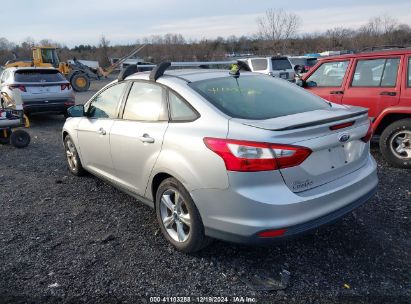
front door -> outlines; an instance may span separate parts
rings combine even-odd
[[[376,118],[385,108],[396,105],[399,101],[400,93],[400,65],[401,57],[393,57],[391,58],[365,58],[357,59],[354,64],[355,68],[350,74],[349,81],[346,87],[342,102],[346,104],[365,107],[369,109],[369,115],[371,119]]]
[[[306,79],[307,86],[306,89],[319,96],[331,102],[337,103],[341,103],[344,93],[344,85],[346,81],[350,64],[350,60],[344,60],[340,61],[332,61],[323,63],[311,74]]]
[[[125,104],[123,116],[121,120],[116,120],[111,129],[111,151],[113,162],[116,172],[117,181],[129,190],[142,196],[144,195],[150,174],[161,150],[164,135],[168,126],[168,116],[165,95],[165,90],[159,85],[151,82],[143,81],[135,81],[132,85]]]
[[[110,132],[114,122],[118,114],[118,108],[122,98],[126,83],[120,83],[111,86],[103,91],[92,100],[87,110],[87,117],[82,118],[78,126],[78,139],[82,163],[85,168],[98,174],[113,177],[114,173],[111,156],[110,147]]]

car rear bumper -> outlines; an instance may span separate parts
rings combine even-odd
[[[51,112],[66,112],[67,109],[72,106],[75,105],[75,101],[72,99],[65,99],[63,100],[41,100],[35,101],[37,100],[24,101],[23,104],[23,108],[25,113]]]
[[[241,185],[237,187],[232,185],[230,176],[230,186],[227,190],[211,189],[200,189],[190,192],[200,212],[205,228],[206,235],[219,239],[238,243],[253,244],[269,244],[276,240],[295,236],[333,221],[352,211],[370,199],[376,191],[378,180],[376,172],[376,163],[370,155],[366,164],[358,170],[325,185],[299,193],[293,193],[283,182],[263,181],[267,175],[262,171],[259,177],[253,174],[250,184],[261,183],[259,187]],[[258,236],[259,231],[285,229],[285,233],[279,237],[265,238]]]

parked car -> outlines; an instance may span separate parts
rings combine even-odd
[[[284,56],[276,56],[272,57],[253,57],[245,59],[240,59],[247,63],[251,70],[251,71],[259,73],[266,74],[271,76],[281,78],[290,81],[295,81],[295,71],[288,57]]]
[[[67,109],[75,104],[75,97],[70,84],[62,74],[57,69],[51,68],[22,67],[18,68],[8,68],[3,71],[0,77],[0,92],[12,97],[14,89],[19,88],[23,102],[24,113],[29,114],[37,112],[56,112],[66,115]]]
[[[189,252],[198,250],[207,244],[210,238],[250,244],[261,244],[296,235],[334,220],[353,210],[368,200],[374,193],[377,185],[376,164],[368,149],[372,132],[366,109],[329,103],[291,83],[256,73],[249,72],[235,73],[222,70],[169,70],[163,76],[164,66],[159,66],[151,72],[138,73],[127,77],[127,73],[98,92],[84,105],[78,105],[71,108],[62,132],[69,170],[75,175],[83,175],[85,170],[109,182],[155,209],[161,230],[166,239],[179,250]]]
[[[392,166],[404,168],[411,168],[411,58],[411,49],[399,49],[351,54],[321,59],[298,83],[311,92],[335,103],[352,105],[365,107],[369,109],[369,115],[373,122],[374,134],[379,136],[380,149],[383,156]]]
[[[300,73],[305,73],[309,71],[311,67],[312,67],[317,63],[318,59],[317,57],[299,56],[295,56],[297,57],[289,57],[289,59],[293,66],[293,68],[298,67],[300,67]]]

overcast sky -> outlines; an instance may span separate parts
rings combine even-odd
[[[322,32],[329,28],[340,26],[355,28],[364,23],[371,17],[385,14],[396,18],[403,23],[411,24],[411,0],[405,0],[311,0],[307,1],[265,0],[106,0],[73,0],[67,1],[45,0],[2,0],[0,35],[14,42],[19,43],[30,37],[36,40],[46,38],[51,39],[71,47],[78,44],[98,44],[99,39],[103,33],[112,44],[123,43],[132,44],[136,39],[153,35],[171,33],[180,33],[185,37],[194,39],[248,35],[254,34],[257,30],[256,17],[263,15],[268,8],[281,8],[299,15],[302,19],[301,33]]]

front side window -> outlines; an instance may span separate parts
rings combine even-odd
[[[123,115],[123,119],[141,121],[160,121],[167,120],[167,113],[164,101],[164,89],[160,86],[155,84],[143,82],[134,82],[128,96]]]
[[[59,62],[55,49],[49,49],[45,48],[47,49],[41,49],[42,62],[51,64],[56,67],[58,66]]]
[[[171,120],[176,121],[190,121],[195,120],[198,116],[196,112],[183,100],[172,92],[169,92],[169,98],[170,112]]]
[[[217,78],[204,80],[190,83],[189,86],[191,87],[224,113],[229,116],[239,118],[257,120],[267,119],[322,109],[329,109],[329,104],[319,97],[290,83],[263,75],[246,76]]]
[[[121,82],[123,83],[116,84],[106,89],[94,98],[88,110],[88,117],[97,118],[110,118],[112,119],[117,118],[117,109],[123,95],[124,90],[126,86],[126,82]]]
[[[359,60],[357,64],[352,82],[352,87],[395,87],[396,83],[398,69],[400,58],[391,58],[387,59],[383,58],[384,59],[373,59]]]
[[[252,66],[254,70],[266,70],[267,68],[267,60],[263,58],[259,59],[252,59],[251,62]]]
[[[317,87],[341,87],[343,80],[349,64],[349,61],[338,61],[334,62],[327,62],[322,64],[307,80],[307,82],[310,81],[316,84]]]

